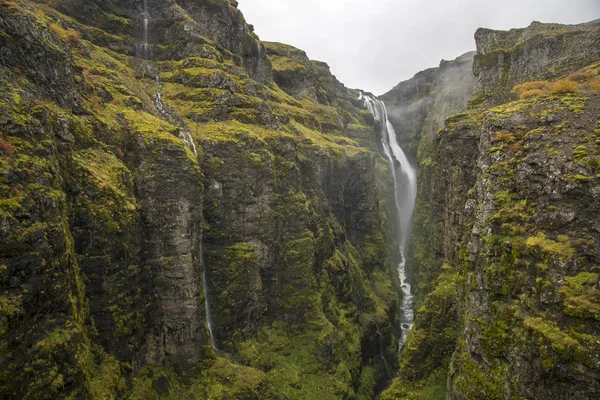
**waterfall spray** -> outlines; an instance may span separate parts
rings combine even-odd
[[[410,164],[403,150],[398,144],[395,131],[387,117],[387,110],[385,104],[379,100],[361,93],[359,99],[363,99],[365,105],[380,124],[381,141],[384,153],[390,164],[394,181],[396,206],[397,210],[397,220],[399,231],[399,247],[401,259],[397,269],[403,297],[400,308],[401,337],[399,343],[399,352],[402,348],[414,321],[413,298],[411,287],[408,281],[405,251],[408,238],[410,234],[413,209],[415,204],[417,187],[416,182],[416,171]]]

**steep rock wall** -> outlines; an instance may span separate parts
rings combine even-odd
[[[421,153],[421,179],[412,245],[417,274],[417,301],[420,305],[415,326],[400,357],[400,377],[381,398],[399,397],[468,399],[477,398],[571,398],[592,399],[598,396],[597,338],[599,333],[596,322],[598,253],[593,212],[597,208],[598,102],[597,23],[569,26],[534,23],[526,29],[501,32],[480,29],[476,35],[478,49],[473,68],[480,84],[466,111],[447,118],[444,129],[438,131],[430,149]],[[553,81],[525,83],[540,78]],[[536,92],[524,92],[540,86]]]
[[[393,262],[393,195],[387,163],[378,153],[372,118],[360,105],[357,91],[348,90],[332,76],[324,63],[306,62],[317,90],[287,94],[273,80],[279,79],[264,48],[233,1],[147,1],[147,14],[142,1],[58,1],[48,2],[21,1],[0,3],[0,186],[1,366],[0,393],[7,398],[345,398],[372,398],[394,373],[397,336],[397,292]],[[205,316],[210,313],[217,351],[213,350]],[[148,47],[142,46],[144,17],[148,19]],[[205,308],[205,283],[210,308]]]

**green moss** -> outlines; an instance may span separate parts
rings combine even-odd
[[[469,128],[474,130],[481,126],[482,122],[482,114],[477,111],[468,111],[456,114],[455,114],[447,118],[445,122],[446,130],[450,132],[462,128]]]
[[[559,290],[563,298],[564,310],[565,314],[576,317],[585,318],[593,318],[600,321],[600,291],[598,291],[599,274],[583,272],[573,277],[567,277],[564,283]]]
[[[537,99],[524,99],[522,100],[514,101],[502,104],[492,108],[487,112],[493,114],[487,119],[491,121],[506,119],[509,118],[515,114],[520,113],[528,114],[537,107],[538,104]]]
[[[561,155],[561,154],[558,150],[550,148],[549,150],[548,148],[548,157],[556,157]]]
[[[336,368],[327,361],[328,357],[323,351],[315,340],[317,331],[301,332],[286,331],[280,322],[271,328],[262,330],[259,336],[263,338],[262,343],[251,341],[243,342],[240,353],[246,358],[250,357],[252,366],[268,370],[267,377],[269,384],[266,391],[262,393],[263,398],[283,396],[287,398],[314,398],[333,399],[347,396],[354,391],[350,384],[351,376],[348,372],[348,366],[341,362]],[[328,332],[322,334],[324,339],[345,340],[343,336],[337,338],[335,332],[325,324]],[[340,346],[340,357],[348,352]],[[347,344],[357,345],[354,339]],[[353,363],[360,360],[355,358]]]
[[[2,337],[8,332],[9,324],[10,319],[18,315],[21,309],[22,299],[22,295],[18,295],[16,296],[0,296],[0,337]],[[4,264],[0,270],[1,272],[5,271],[7,268]]]
[[[4,199],[0,199],[0,216],[6,216],[10,217],[11,216],[18,210],[22,207],[18,200],[14,198],[2,198]]]
[[[574,148],[573,153],[576,161],[580,161],[588,156],[588,150],[586,146],[581,145]]]
[[[576,114],[582,114],[584,110],[587,99],[586,97],[576,94],[567,94],[560,98],[561,103],[565,106],[572,112]]]
[[[454,387],[467,398],[476,398],[483,397],[487,399],[504,399],[504,387],[506,380],[506,376],[508,373],[508,366],[492,367],[485,368],[472,360],[465,350],[457,352],[458,359],[454,361],[461,367],[461,374],[453,382]]]
[[[515,199],[516,195],[515,193],[508,191],[504,191],[495,193],[495,200],[500,209],[497,212],[488,218],[488,221],[493,222],[498,222],[502,224],[511,223],[521,223],[529,221],[533,216],[532,206],[527,199],[521,200]],[[505,228],[511,229],[510,224],[502,227]]]
[[[545,127],[538,127],[540,128],[536,128],[526,133],[524,137],[532,139],[537,137],[542,136],[548,132],[548,129]]]
[[[265,397],[265,393],[268,389],[267,375],[263,372],[256,369],[241,365],[235,364],[228,360],[221,358],[217,358],[212,366],[195,382],[191,386],[188,393],[193,394],[194,398],[203,398],[219,400],[223,400],[240,398],[249,399],[261,399],[270,397]],[[174,399],[181,395],[171,389],[171,398]]]
[[[552,349],[560,353],[563,353],[570,350],[574,350],[580,346],[579,342],[565,333],[553,324],[539,317],[528,317],[523,320],[524,325],[538,334],[544,337],[551,345]]]
[[[113,154],[95,150],[88,149],[72,153],[72,158],[75,163],[76,167],[84,169],[91,179],[98,190],[111,192],[118,196],[127,197],[130,195],[127,187],[123,179],[125,175],[130,173],[126,166],[116,157]],[[136,208],[134,204],[128,203],[124,206],[128,209]]]
[[[306,65],[300,63],[290,58],[286,57],[274,56],[270,57],[274,71],[281,72],[285,71],[290,72],[294,74],[301,74],[306,73],[309,71]]]
[[[117,399],[118,393],[126,390],[126,382],[122,375],[122,364],[112,356],[105,353],[103,349],[96,345],[92,345],[83,351],[79,352],[79,362],[82,368],[85,378],[85,387],[87,392],[91,398],[113,399]]]
[[[381,398],[383,400],[405,399],[410,400],[441,400],[446,398],[446,370],[439,370],[434,373],[427,379],[417,384],[407,385],[396,379],[392,384],[391,387],[382,393]]]
[[[486,92],[483,90],[477,90],[479,91],[475,92],[471,98],[468,103],[468,107],[471,108],[476,108],[482,105],[488,96]]]

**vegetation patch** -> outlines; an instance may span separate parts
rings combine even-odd
[[[559,290],[563,298],[564,310],[565,314],[576,317],[585,318],[592,318],[600,321],[600,301],[599,278],[599,273],[593,273],[583,272],[573,277],[567,277],[564,283]]]
[[[528,238],[525,243],[528,248],[539,248],[544,252],[549,254],[556,255],[565,260],[571,260],[574,254],[574,250],[567,236],[559,236],[558,241],[548,239],[544,233],[541,232],[536,235]]]
[[[57,23],[51,23],[49,26],[50,31],[54,33],[65,42],[71,45],[77,45],[81,43],[82,36],[80,32],[72,29],[64,28]]]

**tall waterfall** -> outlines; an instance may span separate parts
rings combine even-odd
[[[401,259],[397,269],[402,291],[402,300],[400,308],[401,338],[399,342],[399,352],[402,348],[414,321],[413,300],[413,294],[407,276],[405,251],[411,228],[412,215],[416,198],[417,186],[416,171],[410,164],[404,152],[397,142],[396,133],[388,118],[386,106],[382,101],[362,93],[360,99],[364,100],[365,105],[381,125],[381,138],[383,150],[390,164],[394,180],[396,205],[397,209],[397,220],[399,231],[399,247]]]

